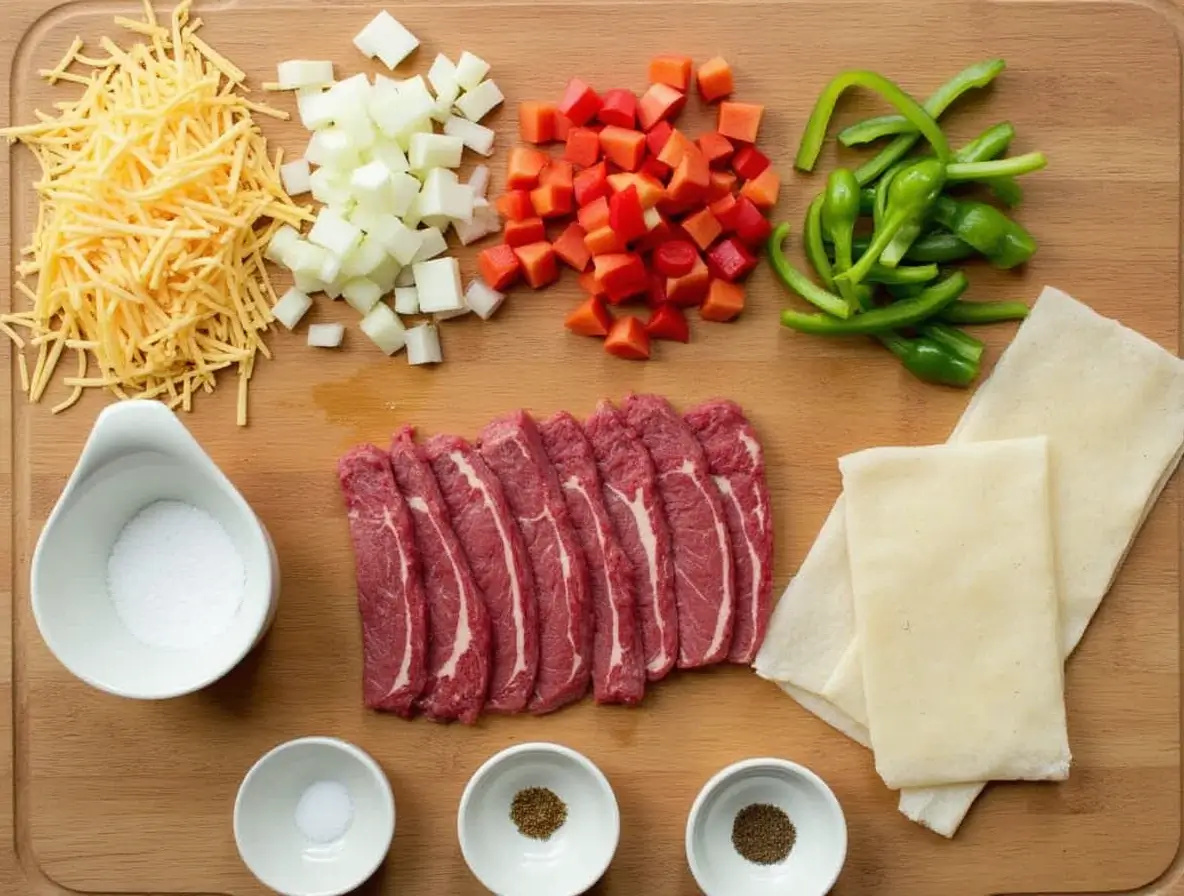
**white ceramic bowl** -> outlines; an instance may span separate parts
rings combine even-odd
[[[846,822],[840,804],[826,783],[810,770],[795,763],[775,758],[758,758],[738,762],[722,770],[703,787],[690,810],[686,831],[686,852],[692,874],[706,896],[822,896],[832,888],[845,861],[847,845]],[[733,823],[738,812],[752,804],[770,804],[786,812],[796,829],[796,842],[786,859],[776,865],[761,865],[747,861],[736,852],[731,839]]]
[[[608,869],[619,840],[619,810],[611,785],[601,771],[586,757],[566,747],[548,743],[526,743],[506,749],[485,762],[471,778],[462,795],[458,815],[458,832],[462,853],[471,871],[487,889],[501,896],[575,896],[591,888]],[[517,792],[530,787],[548,788],[567,805],[567,821],[546,841],[531,839],[520,833],[510,817],[510,807]]]
[[[235,801],[233,821],[236,846],[247,867],[264,885],[286,896],[338,896],[356,888],[372,876],[388,853],[395,829],[395,804],[390,785],[381,767],[364,751],[344,741],[326,737],[307,737],[280,744],[257,761],[244,778]],[[342,836],[327,844],[310,840],[297,825],[297,808],[308,787],[323,782],[337,782],[347,788],[352,804],[352,820]]]
[[[222,677],[238,663],[264,635],[274,616],[279,592],[278,562],[270,537],[250,506],[204,451],[172,411],[156,401],[127,401],[107,407],[98,417],[77,464],[39,538],[31,566],[31,603],[38,628],[51,651],[72,674],[95,687],[119,696],[144,699],[170,698],[195,691]],[[203,509],[222,525],[240,554],[247,575],[238,611],[219,635],[198,647],[183,650],[154,647],[135,638],[118,616],[107,589],[107,565],[110,552],[123,527],[145,507],[160,500],[177,500]]]

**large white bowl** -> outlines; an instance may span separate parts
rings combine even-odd
[[[471,871],[486,888],[500,896],[575,896],[591,888],[607,870],[619,841],[619,810],[611,785],[597,766],[579,752],[551,743],[527,743],[506,749],[485,762],[472,777],[462,795],[458,815],[458,834],[463,855]],[[511,802],[519,791],[531,787],[550,788],[567,806],[567,821],[545,842],[521,835],[510,817]]]
[[[835,795],[820,777],[801,765],[778,758],[757,758],[739,762],[722,770],[703,787],[690,810],[686,831],[686,853],[692,874],[706,896],[823,896],[832,888],[846,859],[847,831],[844,814]],[[779,864],[761,865],[750,862],[738,854],[731,841],[732,827],[737,813],[750,804],[769,804],[784,810],[796,828],[796,842],[786,859]]]
[[[395,804],[390,784],[378,763],[358,747],[331,737],[307,737],[280,744],[257,761],[244,778],[235,800],[233,821],[236,844],[244,863],[264,885],[286,896],[339,896],[356,888],[373,875],[389,851],[395,828]],[[296,825],[297,806],[307,787],[322,781],[336,781],[348,789],[353,807],[352,822],[342,837],[329,844],[310,842]]]

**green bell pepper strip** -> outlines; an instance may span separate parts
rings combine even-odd
[[[1015,130],[1010,122],[1002,122],[989,128],[955,154],[953,159],[957,163],[974,163],[994,160],[1004,155],[1015,136]],[[1019,204],[1023,198],[1023,188],[1011,177],[1000,177],[988,181],[991,190],[1003,203],[1011,207]]]
[[[804,253],[824,285],[826,290],[832,293],[837,292],[830,260],[825,248],[821,213],[824,197],[821,193],[811,203],[807,212],[804,228]]]
[[[883,219],[874,232],[869,247],[851,268],[836,275],[836,284],[845,280],[854,285],[859,284],[866,276],[872,264],[877,262],[886,247],[903,226],[921,220],[933,203],[940,195],[945,183],[945,163],[938,159],[925,158],[909,165],[896,174],[888,189],[887,204]]]
[[[907,339],[894,333],[877,337],[902,363],[907,370],[922,381],[958,387],[968,387],[979,375],[979,364],[949,351],[941,345],[927,338]]]
[[[943,163],[949,162],[951,155],[947,140],[931,114],[894,83],[874,72],[863,70],[850,70],[839,73],[825,88],[816,103],[805,128],[795,161],[795,167],[804,171],[812,171],[817,160],[839,97],[849,88],[859,86],[872,90],[889,102],[929,141],[938,159]],[[869,181],[860,180],[861,184]]]
[[[971,362],[976,363],[980,362],[985,349],[984,343],[977,338],[963,332],[955,327],[940,321],[932,321],[922,324],[918,329],[920,335],[929,339],[951,352]]]
[[[1040,170],[1047,166],[1047,159],[1042,152],[1032,152],[1023,155],[982,162],[952,162],[947,167],[947,177],[950,182],[979,181],[989,181],[1002,177],[1017,177]]]
[[[942,195],[933,204],[931,211],[933,219],[979,252],[994,266],[1001,269],[1010,269],[1026,262],[1036,250],[1037,246],[1032,236],[1019,224],[994,207],[982,202],[954,199]]]
[[[962,71],[941,86],[924,102],[924,107],[934,118],[938,118],[956,100],[971,89],[985,87],[995,79],[1006,67],[1005,61],[1001,59],[990,59],[975,63]],[[871,142],[883,137],[903,134],[914,135],[917,129],[902,115],[883,115],[863,120],[840,131],[838,138],[843,145],[848,147]]]
[[[939,231],[924,235],[917,240],[906,254],[905,260],[917,263],[932,263],[945,264],[966,259],[978,254],[974,248],[948,232]],[[853,242],[854,254],[858,257],[865,253],[872,240],[868,236],[857,236]]]
[[[923,292],[927,284],[885,284],[885,288],[893,300],[912,298]]]
[[[870,270],[864,282],[891,285],[924,285],[937,278],[940,273],[937,264],[930,264],[914,266],[899,266],[895,268],[889,268],[879,264],[874,264]]]
[[[852,246],[855,225],[859,217],[859,187],[849,169],[837,168],[829,175],[821,209],[821,223],[824,232],[828,234],[835,248],[835,268],[841,272],[850,269],[853,263]],[[836,281],[840,294],[855,313],[861,308],[853,285],[846,281]]]
[[[900,264],[904,256],[915,240],[921,235],[923,228],[921,221],[914,221],[903,226],[889,243],[881,255],[879,263],[888,268],[893,268]]]
[[[806,313],[786,308],[781,313],[781,324],[788,328],[816,335],[829,336],[879,335],[902,328],[914,326],[931,318],[960,296],[969,284],[964,272],[956,271],[943,280],[929,287],[914,298],[902,300],[890,305],[874,308],[844,320],[839,320],[830,315]],[[771,260],[775,253],[780,254],[779,246],[773,244],[771,236],[769,248]]]
[[[866,186],[861,188],[860,193],[860,214],[863,216],[872,215],[875,205],[876,188],[871,186]]]
[[[966,325],[988,324],[1026,319],[1030,309],[1024,303],[1016,301],[964,301],[960,300],[952,303],[939,313],[938,318],[946,323]]]
[[[790,224],[782,223],[775,228],[768,240],[768,257],[776,277],[786,286],[826,313],[818,316],[831,320],[845,320],[852,317],[853,311],[845,299],[818,286],[794,267],[785,255],[782,246],[790,231]]]

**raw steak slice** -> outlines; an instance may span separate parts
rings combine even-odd
[[[356,447],[338,461],[338,475],[346,505],[355,558],[357,590],[363,641],[363,695],[366,706],[409,717],[426,681],[427,613],[410,512],[395,482],[387,453],[370,444]]]
[[[679,624],[679,668],[693,668],[725,660],[730,649],[735,606],[734,575],[726,517],[719,491],[711,477],[703,449],[681,416],[659,395],[629,395],[622,406],[625,419],[647,448],[658,472],[658,484],[670,526]]]
[[[393,438],[390,453],[392,469],[413,518],[429,612],[428,679],[418,704],[425,714],[438,722],[458,719],[468,724],[475,722],[484,704],[488,685],[490,636],[489,621],[483,600],[458,539],[450,523],[448,511],[432,471],[410,427],[403,427]]]
[[[528,706],[531,712],[547,713],[582,697],[587,689],[591,671],[592,623],[585,562],[566,509],[557,475],[548,460],[535,422],[523,411],[489,423],[482,432],[478,451],[500,480],[509,505],[523,535],[531,562],[536,592],[539,627],[539,666],[533,695]]]
[[[482,592],[490,620],[492,648],[489,692],[484,709],[499,712],[518,712],[524,709],[533,692],[538,663],[538,626],[533,582],[524,540],[506,502],[500,483],[471,444],[457,436],[439,435],[427,440],[424,448],[450,512],[453,528],[460,540],[474,576]]]
[[[568,412],[559,412],[539,427],[548,456],[558,475],[570,517],[583,550],[588,568],[594,626],[592,673],[594,697],[597,703],[637,704],[644,696],[645,674],[641,642],[636,616],[632,567],[618,540],[606,508],[593,450],[580,424]]]
[[[594,451],[603,485],[605,503],[620,542],[633,568],[637,615],[640,624],[647,678],[654,682],[665,677],[676,662],[678,649],[678,625],[669,529],[657,486],[657,476],[649,454],[614,406],[603,400],[585,423],[585,430]]]
[[[726,399],[706,402],[688,412],[685,419],[703,447],[711,472],[722,498],[727,516],[735,575],[736,605],[734,629],[728,659],[732,663],[751,664],[764,638],[770,613],[774,540],[763,452],[755,431],[737,404]]]

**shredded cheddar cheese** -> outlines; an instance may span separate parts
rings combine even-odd
[[[280,155],[272,159],[251,113],[287,118],[287,114],[245,99],[244,72],[195,35],[202,21],[189,18],[190,0],[178,4],[167,25],[160,23],[147,0],[143,21],[118,17],[115,22],[142,38],[128,49],[105,37],[99,42],[106,58],[83,56],[83,40],[76,38],[58,65],[40,74],[51,83],[66,81],[84,86],[79,99],[55,104],[56,116],[37,111],[35,123],[2,129],[0,135],[24,144],[37,156],[43,175],[34,185],[40,205],[36,230],[17,267],[17,290],[29,300],[30,309],[0,315],[0,332],[16,345],[22,388],[33,402],[41,401],[65,350],[77,354],[76,372],[60,379],[71,392],[52,412],[66,410],[89,388],[105,388],[120,398],[159,399],[189,411],[195,393],[214,391],[217,371],[234,367],[238,376],[237,423],[246,424],[248,386],[258,354],[271,357],[262,337],[272,323],[275,297],[262,257],[269,240],[281,225],[313,220],[309,208],[298,206],[285,194],[279,177]],[[31,371],[25,352],[36,355]]]

